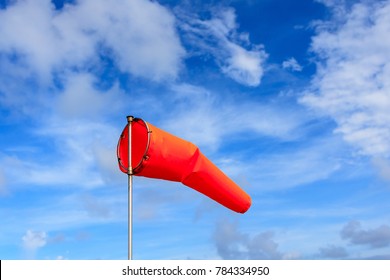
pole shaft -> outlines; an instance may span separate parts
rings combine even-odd
[[[132,199],[133,193],[133,187],[132,185],[133,177],[132,175],[128,175],[128,260],[132,260],[132,239],[133,231],[132,227],[133,221],[133,203]]]
[[[134,118],[131,116],[127,116],[128,124],[128,260],[132,260],[133,254],[132,249],[132,243],[133,231],[132,227],[133,223],[133,179],[132,160],[132,151],[131,147],[132,135],[132,130],[131,128],[132,122]]]

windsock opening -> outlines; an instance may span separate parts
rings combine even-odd
[[[147,123],[143,120],[139,118],[134,118],[131,124],[131,145],[132,153],[131,166],[133,169],[133,174],[137,174],[142,166],[143,160],[147,159],[146,155],[149,147],[150,141],[150,131]],[[129,166],[128,154],[129,128],[128,124],[124,129],[120,137],[117,147],[117,154],[119,167],[122,172],[127,173]]]

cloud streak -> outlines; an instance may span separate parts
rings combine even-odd
[[[262,45],[251,44],[247,33],[238,33],[238,25],[236,22],[236,14],[233,8],[224,8],[215,11],[210,19],[202,19],[193,15],[186,14],[181,11],[177,13],[179,17],[182,21],[180,27],[185,33],[185,37],[200,54],[211,53],[214,57],[215,62],[224,74],[239,83],[248,86],[255,87],[260,85],[264,70],[264,64],[268,55],[264,50]]]
[[[290,58],[289,59],[282,62],[282,67],[285,69],[290,69],[291,71],[295,71],[299,72],[302,71],[303,68],[297,61],[294,57]]]
[[[301,136],[300,128],[306,121],[306,117],[304,111],[298,109],[289,109],[283,106],[282,101],[278,104],[273,103],[266,104],[254,101],[250,102],[243,100],[228,98],[219,95],[202,87],[185,84],[181,84],[172,87],[173,95],[169,98],[175,105],[175,110],[171,112],[166,113],[162,126],[169,131],[185,139],[190,140],[199,145],[208,148],[213,147],[218,149],[222,139],[233,139],[242,132],[246,132],[250,133],[250,137],[269,137],[286,141],[290,141]]]

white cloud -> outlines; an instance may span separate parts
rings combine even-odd
[[[23,247],[27,250],[29,254],[33,254],[38,249],[45,246],[47,242],[47,233],[43,231],[34,231],[29,229],[22,238],[23,243]]]
[[[190,15],[178,14],[182,18],[181,27],[187,38],[193,46],[198,47],[201,53],[211,53],[214,57],[216,62],[223,73],[237,82],[247,86],[259,86],[264,70],[263,65],[267,57],[262,45],[258,45],[250,44],[248,33],[239,33],[236,21],[236,15],[233,8],[227,8],[216,11],[212,18],[207,20],[203,20]]]
[[[302,71],[302,66],[297,62],[295,58],[292,57],[285,61],[283,61],[282,66],[285,69],[289,69],[293,71],[298,71],[298,72]]]
[[[242,47],[231,43],[226,45],[230,53],[230,55],[220,61],[222,71],[227,75],[239,83],[249,86],[257,86],[260,84],[263,73],[263,63],[266,57],[265,53],[259,48],[251,51],[247,50]]]
[[[312,50],[319,58],[317,73],[312,82],[312,91],[304,96],[300,101],[314,110],[317,110],[334,119],[338,126],[335,132],[340,133],[346,141],[355,146],[360,153],[370,156],[388,158],[390,154],[390,89],[389,77],[390,73],[390,39],[388,35],[390,28],[390,1],[381,1],[374,4],[355,4],[349,10],[344,7],[337,9],[337,26],[329,26],[328,22],[318,26],[318,33],[312,40]]]
[[[59,57],[57,51],[60,47],[59,42],[56,38],[56,33],[51,21],[54,15],[53,7],[50,1],[40,1],[29,0],[25,1],[18,1],[12,4],[4,10],[0,10],[0,32],[2,35],[2,39],[0,42],[0,51],[12,55],[20,57],[27,62],[27,64],[38,72],[44,79],[48,79],[52,67],[57,61]]]
[[[2,38],[0,45],[0,52],[19,57],[46,82],[50,81],[52,71],[63,71],[65,66],[71,68],[88,67],[98,62],[99,53],[105,48],[104,54],[110,56],[121,70],[140,77],[155,80],[169,79],[176,78],[181,65],[181,59],[184,54],[184,50],[176,33],[174,16],[165,8],[155,2],[144,0],[117,0],[109,2],[101,0],[97,1],[87,0],[78,1],[74,4],[65,5],[61,10],[55,10],[51,1],[28,0],[14,2],[0,12],[0,31]]]
[[[175,28],[175,18],[167,9],[155,2],[143,0],[128,1],[124,0],[107,1],[83,0],[75,14],[71,14],[69,20],[74,20],[74,18],[80,21],[80,26],[85,30],[94,33],[98,42],[102,42],[112,51],[116,62],[122,71],[129,72],[135,75],[154,80],[160,80],[168,78],[176,78],[181,65],[181,60],[185,52],[182,47]],[[91,16],[85,17],[86,13]]]

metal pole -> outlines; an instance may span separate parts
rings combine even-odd
[[[132,199],[133,195],[133,173],[131,160],[132,158],[131,140],[132,136],[131,129],[131,125],[134,118],[133,116],[127,116],[128,126],[128,260],[132,260],[132,235],[133,207],[133,203]]]

